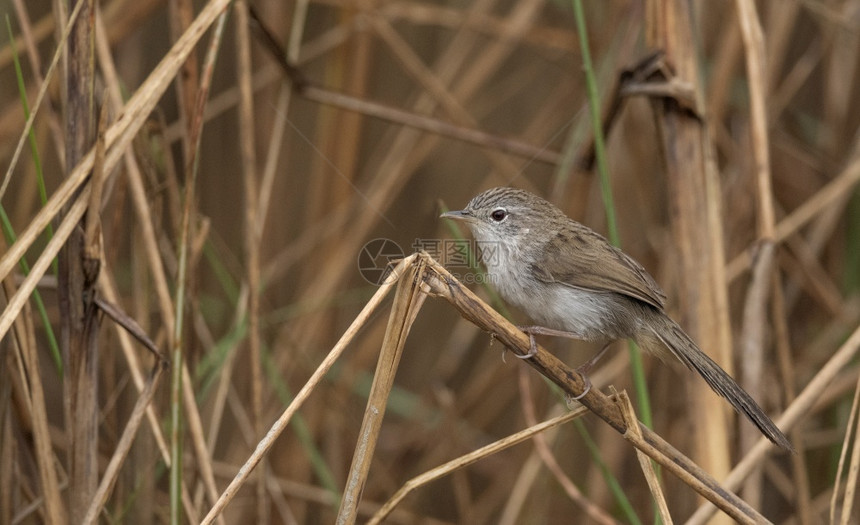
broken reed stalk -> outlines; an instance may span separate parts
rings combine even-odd
[[[368,476],[376,444],[378,440],[387,403],[409,331],[427,295],[420,287],[427,258],[416,256],[400,278],[392,307],[366,408],[337,518],[337,525],[352,525],[356,520],[360,501]]]
[[[255,450],[236,474],[234,478],[220,496],[202,521],[201,525],[211,524],[235,496],[258,464],[273,446],[275,441],[285,429],[292,417],[301,407],[335,362],[342,354],[358,333],[371,318],[373,314],[406,268],[417,258],[413,255],[401,261],[392,271],[385,281],[365,306],[294,398],[257,446]]]
[[[653,463],[647,455],[642,452],[642,450],[637,449],[636,452],[639,463],[653,498],[656,507],[664,524],[669,525],[673,523],[666,499],[664,490],[660,483],[660,478]],[[630,431],[642,440],[641,428],[636,418],[633,406],[626,392],[622,392],[615,396],[628,424]]]

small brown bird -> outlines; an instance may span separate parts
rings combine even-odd
[[[752,422],[768,439],[785,450],[794,451],[791,443],[757,404],[726,372],[697,347],[695,342],[665,312],[665,294],[642,266],[591,229],[569,218],[553,204],[527,191],[499,186],[475,196],[463,210],[444,213],[441,217],[462,220],[469,226],[482,252],[489,279],[505,300],[519,307],[541,325],[523,328],[532,338],[534,334],[559,335],[583,340],[607,342],[629,338],[662,359],[676,358],[689,368],[699,373],[712,389]]]

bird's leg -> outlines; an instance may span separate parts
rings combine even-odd
[[[518,326],[518,329],[529,335],[530,343],[530,349],[528,353],[524,355],[515,354],[515,357],[522,359],[527,359],[533,357],[537,352],[537,347],[534,335],[545,335],[569,338],[583,340],[584,338],[579,334],[572,332],[558,330],[540,326]]]
[[[515,354],[515,358],[526,359],[533,357],[537,352],[537,346],[534,335],[545,335],[563,337],[580,340],[584,339],[581,334],[539,326],[518,326],[520,330],[529,335],[530,344],[530,348],[528,353],[524,355]],[[590,380],[588,374],[593,367],[603,356],[614,341],[609,341],[589,360],[576,368],[576,370],[583,378],[585,385],[584,391],[577,396],[571,396],[570,400],[578,400],[585,396],[590,390],[592,385]]]
[[[605,354],[614,341],[609,341],[603,346],[599,352],[598,352],[591,358],[589,360],[578,367],[576,369],[581,375],[585,376],[593,367]]]
[[[585,387],[582,393],[576,396],[570,396],[569,400],[577,401],[585,396],[590,391],[592,384],[588,375],[593,366],[601,359],[614,341],[610,341],[603,346],[599,352],[586,362],[576,368],[576,370],[583,378],[585,385]]]

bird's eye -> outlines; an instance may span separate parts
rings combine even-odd
[[[491,212],[490,216],[494,221],[498,222],[502,222],[508,215],[507,210],[503,208],[497,208]]]

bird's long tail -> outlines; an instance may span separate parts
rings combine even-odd
[[[703,352],[678,324],[661,312],[654,311],[653,322],[648,324],[648,328],[657,339],[665,345],[676,358],[689,368],[698,372],[711,388],[730,403],[737,411],[743,414],[770,440],[781,448],[793,452],[794,448],[783,433],[764,412],[748,393],[739,386],[733,378]]]

